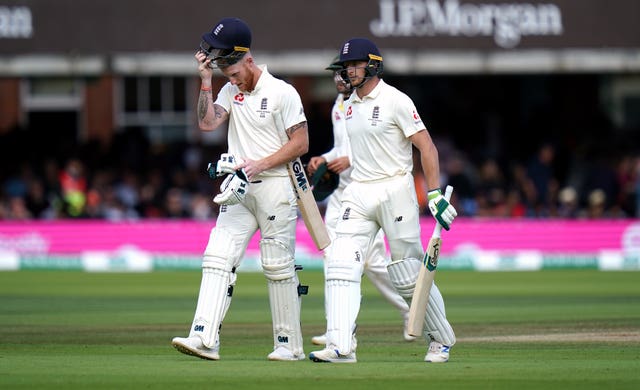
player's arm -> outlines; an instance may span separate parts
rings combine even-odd
[[[198,51],[195,55],[198,64],[198,69],[201,79],[201,85],[197,108],[198,125],[201,130],[206,131],[211,131],[216,129],[222,124],[227,121],[229,114],[222,106],[214,104],[214,98],[212,88],[212,83],[213,69],[209,66],[210,60],[204,52]]]
[[[429,190],[440,188],[440,176],[439,157],[437,149],[434,144],[430,135],[426,129],[424,129],[410,136],[409,139],[418,150],[420,153],[420,159],[422,170],[425,176],[426,183]]]
[[[251,178],[266,170],[283,165],[307,153],[309,146],[309,142],[307,122],[303,121],[285,130],[289,140],[276,152],[262,159],[256,161],[252,160],[247,160],[236,168],[244,168],[247,175]]]
[[[428,191],[429,208],[431,213],[441,226],[447,230],[450,230],[450,225],[457,215],[457,211],[443,195],[440,186],[440,172],[438,151],[427,130],[423,129],[409,137],[410,141],[416,146],[420,153],[420,160],[429,192]]]

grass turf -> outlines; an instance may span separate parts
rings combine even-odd
[[[268,362],[265,357],[272,349],[271,321],[265,281],[261,274],[240,273],[232,305],[223,328],[220,362],[205,361],[177,353],[170,345],[171,337],[186,335],[193,315],[200,281],[200,272],[158,272],[138,274],[102,274],[36,271],[0,272],[0,387],[4,389],[60,388],[69,389],[154,389],[199,387],[240,389],[249,388],[275,389],[290,388],[409,389],[435,386],[450,389],[631,389],[640,388],[640,273],[635,272],[560,271],[484,273],[455,271],[438,273],[437,281],[447,304],[448,316],[459,338],[448,364],[429,364],[422,362],[427,345],[421,340],[411,343],[402,342],[400,317],[365,279],[358,334],[358,363],[354,365],[317,364],[310,362]],[[310,285],[310,294],[303,298],[302,320],[306,354],[317,348],[309,343],[310,336],[324,331],[322,272],[301,272],[301,282]]]

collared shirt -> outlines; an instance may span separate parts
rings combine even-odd
[[[408,137],[426,128],[422,121],[412,100],[404,93],[380,80],[378,84],[370,94],[361,99],[354,92],[346,103],[345,123],[351,147],[353,171],[351,175],[353,180],[362,182],[380,180],[399,175],[411,173],[413,168],[412,151],[412,145]]]
[[[268,73],[266,65],[259,65],[262,71],[254,90],[250,92],[243,92],[229,82],[222,87],[215,102],[222,107],[229,113],[228,134],[228,152],[238,157],[244,157],[254,160],[258,160],[268,156],[279,150],[288,140],[285,130],[306,120],[300,96],[294,87],[282,80],[276,78]],[[262,172],[262,176],[287,176],[287,171],[285,165]]]

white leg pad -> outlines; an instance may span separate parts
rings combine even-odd
[[[280,241],[273,239],[262,239],[260,243],[262,265],[267,282],[272,316],[274,343],[274,348],[283,347],[289,350],[295,356],[303,355],[303,344],[300,320],[301,301],[298,291],[299,281],[296,274],[294,261],[290,249]]]
[[[430,291],[428,307],[426,315],[426,321],[425,336],[428,342],[432,338],[436,341],[450,347],[456,343],[456,338],[452,328],[446,317],[445,307],[443,297],[434,282]]]
[[[325,281],[327,317],[327,346],[338,349],[339,353],[345,355],[355,352],[356,347],[353,336],[356,328],[356,322],[360,307],[361,297],[361,279],[364,268],[362,252],[352,241],[347,239],[337,238],[331,246],[330,255],[326,260]]]
[[[408,258],[406,259],[397,260],[390,263],[387,268],[389,273],[390,280],[400,295],[408,301],[406,302],[410,302],[413,295],[418,274],[422,265],[422,261],[414,258]]]
[[[326,295],[328,309],[327,316],[327,346],[337,349],[340,354],[347,355],[355,351],[356,347],[353,342],[356,325],[356,320],[359,312],[361,299],[360,292],[361,287],[359,282],[340,280],[328,280],[326,283],[327,297]]]
[[[230,305],[234,286],[236,281],[235,266],[238,260],[234,250],[235,243],[232,236],[224,230],[214,228],[211,232],[208,244],[205,250],[202,266],[202,278],[196,310],[189,337],[197,336],[201,338],[204,345],[209,348],[217,347],[219,343],[219,334],[222,322]]]
[[[369,253],[365,262],[364,273],[384,298],[395,307],[399,310],[403,317],[408,314],[409,307],[405,300],[398,293],[390,279],[387,267],[386,247],[381,229],[376,236],[372,245],[369,249]]]
[[[217,228],[213,228],[211,231],[209,240],[203,256],[203,268],[207,267],[212,268],[220,269],[231,272],[235,272],[235,268],[239,265],[243,252],[237,249],[238,244],[232,235],[223,229]]]
[[[395,307],[403,316],[409,312],[409,306],[402,296],[400,296],[398,292],[391,281],[391,280],[386,268],[374,268],[366,267],[364,272],[371,282],[385,299]]]
[[[204,268],[202,278],[197,306],[193,323],[188,337],[199,336],[206,347],[213,348],[219,344],[219,332],[224,318],[230,305],[234,285],[236,279],[236,275],[230,272],[218,269]]]

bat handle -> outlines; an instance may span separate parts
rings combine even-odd
[[[448,201],[450,201],[451,195],[452,197],[453,188],[451,185],[447,185],[446,189],[445,190],[444,198]]]

